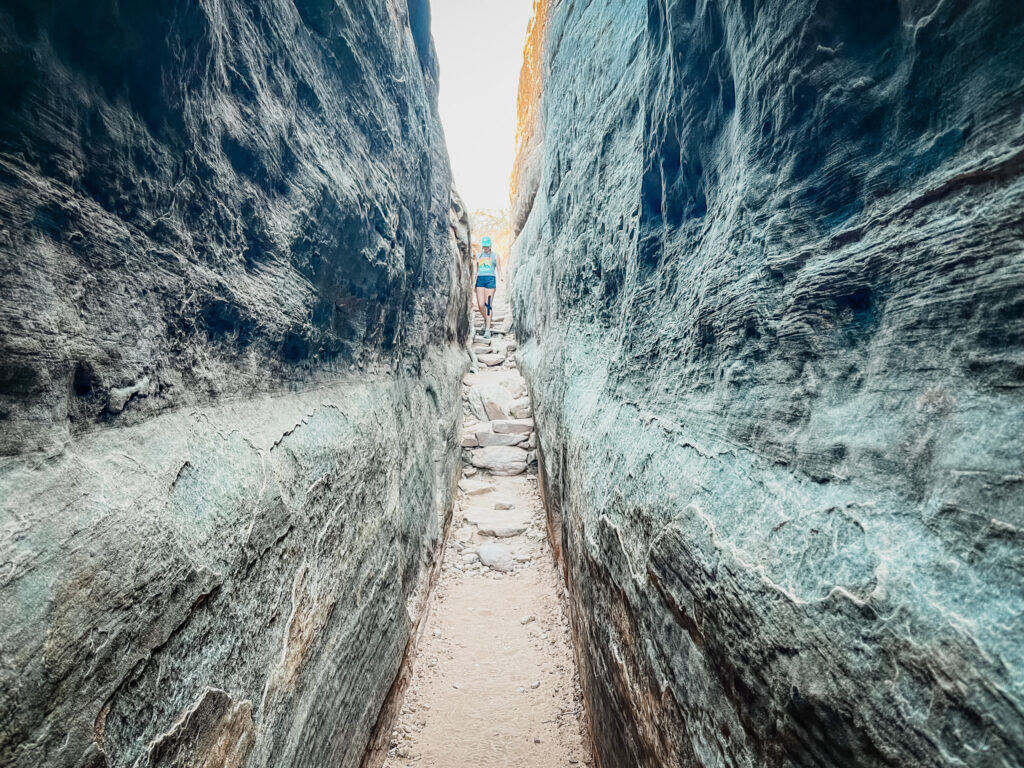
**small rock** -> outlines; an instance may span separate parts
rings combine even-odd
[[[134,385],[121,388],[112,388],[109,392],[109,400],[107,404],[107,409],[112,413],[121,413],[131,398],[137,395],[143,396],[147,396],[150,383],[149,376],[144,376]]]
[[[521,625],[525,625],[535,621],[536,617],[533,615],[529,615],[521,618]]]
[[[535,681],[530,685],[531,689],[538,689],[540,685],[540,681]]]
[[[510,510],[515,509],[515,504],[508,500],[499,500],[494,503],[494,510]]]

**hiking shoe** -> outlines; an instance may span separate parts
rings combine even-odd
[[[490,339],[491,335],[491,331],[489,328],[485,330],[483,334],[483,338],[488,339]]]

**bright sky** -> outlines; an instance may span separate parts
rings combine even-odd
[[[490,208],[505,209],[509,208],[509,181],[515,152],[516,104],[519,77],[527,28],[532,12],[533,0],[432,0],[432,30],[440,66],[440,113],[446,136],[456,184],[469,210]]]

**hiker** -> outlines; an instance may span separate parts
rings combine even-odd
[[[492,311],[493,299],[496,291],[497,279],[502,276],[500,257],[491,250],[491,237],[483,237],[481,241],[482,250],[476,257],[477,268],[476,293],[478,308],[485,323],[484,338],[490,338],[491,334]]]

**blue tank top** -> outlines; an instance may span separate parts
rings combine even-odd
[[[496,274],[495,269],[495,255],[493,251],[490,253],[480,252],[477,257],[477,272],[478,276],[493,276]]]

